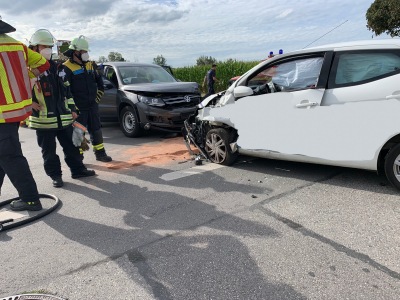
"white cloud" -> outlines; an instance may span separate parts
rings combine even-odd
[[[72,0],[68,1],[20,0],[12,7],[4,0],[0,0],[3,20],[17,28],[17,32],[11,35],[21,40],[29,39],[33,32],[40,28],[49,29],[57,39],[71,39],[82,34],[90,38],[91,58],[96,59],[102,55],[107,56],[110,51],[118,51],[129,61],[151,62],[156,56],[161,54],[167,59],[167,63],[175,67],[193,65],[198,57],[202,55],[212,56],[219,60],[231,58],[242,60],[260,60],[266,57],[270,51],[277,52],[280,48],[286,52],[302,48],[314,41],[313,46],[342,41],[370,39],[373,33],[366,29],[365,14],[373,0],[353,0],[350,5],[348,0],[310,0],[306,2],[295,0],[280,1],[238,0],[178,0],[172,1],[158,0]],[[326,33],[348,19],[349,21],[327,34]]]
[[[293,12],[293,9],[287,9],[285,10],[275,18],[279,19],[284,18],[286,17]]]

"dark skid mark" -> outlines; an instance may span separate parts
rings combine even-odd
[[[363,268],[362,270],[366,273],[370,273],[370,270],[367,268]]]
[[[292,220],[279,216],[277,217],[279,220],[280,221],[284,223],[290,227],[294,229],[298,229],[302,227],[302,225],[298,223],[292,221]]]

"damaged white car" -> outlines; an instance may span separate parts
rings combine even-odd
[[[356,168],[384,172],[389,181],[400,190],[400,39],[389,39],[336,44],[306,49],[277,56],[261,63],[246,73],[224,92],[206,98],[199,106],[198,113],[185,121],[185,139],[190,151],[190,145],[197,147],[204,156],[215,163],[229,165],[234,162],[238,154],[275,159]]]

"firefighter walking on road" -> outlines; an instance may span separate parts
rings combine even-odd
[[[98,104],[104,92],[104,86],[102,78],[97,72],[95,64],[89,60],[89,54],[88,56],[89,46],[88,41],[82,36],[72,40],[68,50],[63,54],[70,59],[63,64],[65,74],[64,79],[64,84],[70,88],[75,104],[79,111],[79,113],[77,121],[86,127],[89,133],[95,155],[98,161],[107,162],[113,161],[111,157],[107,155],[104,146],[99,113],[98,108]]]
[[[29,127],[36,130],[38,144],[42,150],[42,156],[44,160],[44,168],[47,175],[52,178],[53,187],[63,187],[62,173],[60,159],[56,152],[56,139],[58,140],[63,149],[65,161],[70,169],[72,178],[76,179],[82,177],[95,176],[95,171],[86,169],[83,163],[79,148],[75,146],[72,141],[73,129],[72,124],[77,116],[74,102],[70,94],[69,88],[65,87],[61,77],[63,73],[59,71],[56,63],[51,60],[52,50],[55,40],[52,34],[47,29],[40,29],[33,34],[29,42],[29,48],[45,57],[50,62],[50,68],[37,78],[33,85],[33,91],[32,114],[29,118]]]
[[[36,183],[31,172],[27,161],[22,152],[18,131],[20,122],[26,119],[31,114],[32,106],[32,96],[29,78],[34,78],[49,68],[49,64],[45,58],[38,53],[31,50],[24,44],[12,38],[6,34],[15,31],[16,29],[0,19],[0,126],[0,188],[6,174],[18,192],[20,200],[13,200],[10,204],[11,209],[17,211],[26,210],[37,211],[42,209]]]

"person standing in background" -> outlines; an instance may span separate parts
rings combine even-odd
[[[212,66],[210,70],[209,70],[204,78],[203,85],[206,83],[207,83],[207,87],[208,91],[204,98],[206,98],[211,95],[214,94],[215,94],[214,83],[218,81],[218,80],[216,77],[216,69],[217,65],[216,64],[212,64]]]

